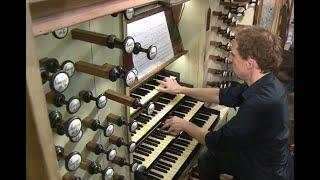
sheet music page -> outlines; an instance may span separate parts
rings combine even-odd
[[[150,45],[155,45],[157,48],[157,55],[153,60],[149,60],[146,53],[142,52],[136,55],[132,53],[134,68],[136,68],[138,72],[138,80],[142,77],[147,73],[159,66],[170,59],[174,56],[174,54],[170,37],[169,32],[166,21],[165,12],[161,12],[150,16],[146,17],[128,24],[127,25],[127,35],[133,37],[135,41],[141,43],[142,48],[148,49]]]

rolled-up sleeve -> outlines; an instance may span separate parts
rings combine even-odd
[[[222,89],[220,89],[219,94],[219,104],[230,107],[234,107],[239,106],[242,102],[242,96],[241,96],[244,91],[245,90],[246,90],[248,86],[246,84],[234,83],[233,83],[230,87]]]

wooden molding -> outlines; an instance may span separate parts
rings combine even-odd
[[[53,136],[51,136],[52,129],[50,127],[46,102],[41,80],[39,68],[39,63],[36,57],[35,48],[35,44],[32,32],[32,22],[29,9],[29,4],[26,3],[26,69],[26,169],[27,179],[39,179],[56,180],[61,179],[59,172],[59,168],[54,146]]]
[[[63,9],[55,10],[51,10],[56,13],[47,16],[43,16],[39,17],[33,19],[32,28],[33,26],[33,32],[34,36],[36,36],[54,31],[55,30],[73,25],[93,19],[124,10],[129,8],[141,6],[152,3],[156,2],[156,0],[109,0],[99,3],[95,0],[97,3],[92,4],[76,8],[73,6],[79,6],[79,4],[72,6],[68,6],[67,10]]]

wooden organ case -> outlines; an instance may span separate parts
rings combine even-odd
[[[27,2],[27,116],[32,121],[27,121],[27,163],[28,179],[102,179],[173,179],[180,179],[185,175],[188,168],[200,148],[200,144],[194,139],[183,133],[178,136],[171,136],[163,134],[159,129],[167,118],[171,116],[177,116],[210,130],[219,121],[219,111],[205,107],[203,103],[181,94],[173,95],[158,92],[155,79],[162,79],[166,77],[174,77],[179,83],[188,86],[188,82],[180,82],[180,73],[166,70],[167,66],[188,52],[183,47],[174,11],[180,7],[163,6],[154,0],[146,0],[140,1],[96,0],[91,2],[82,1],[78,4],[73,1],[65,2],[64,6],[60,5],[62,1],[53,2],[41,1],[30,1],[32,6]],[[116,74],[114,80],[109,72],[119,69],[126,73],[135,68],[132,54],[105,48],[106,43],[83,42],[75,33],[78,29],[100,33],[100,37],[104,38],[118,29],[104,22],[107,18],[108,22],[118,23],[110,17],[101,17],[114,13],[122,13],[125,9],[134,7],[136,12],[132,19],[124,21],[128,24],[158,13],[164,13],[172,47],[172,56],[162,63],[147,71],[130,87],[125,87],[122,76]],[[50,77],[40,69],[43,63],[40,58],[50,59],[55,68],[50,70]],[[55,87],[54,81],[62,77],[66,79],[60,83],[70,83],[62,89],[62,85]],[[72,61],[76,72],[64,71],[64,66]],[[65,31],[54,31],[67,26],[70,30],[65,39],[59,36]],[[150,102],[154,102],[154,111],[149,114],[145,107]],[[125,28],[123,33],[121,29],[117,37],[123,40],[129,29]],[[136,109],[129,107],[138,98],[141,104]],[[126,95],[121,101],[115,101],[118,97]],[[47,84],[41,86],[41,80],[46,80]],[[120,57],[124,62],[119,62],[115,57]],[[121,20],[118,27],[124,27]],[[142,43],[143,48],[147,48],[146,44]],[[104,59],[106,54],[111,57]],[[96,25],[102,23],[102,28]],[[137,129],[131,131],[131,126]],[[162,53],[158,48],[158,55]],[[118,78],[122,80],[114,82]],[[139,164],[138,169],[135,163]],[[52,7],[47,9],[42,7]]]

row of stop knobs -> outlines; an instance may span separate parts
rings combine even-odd
[[[142,105],[139,98],[133,98],[129,96],[123,95],[115,91],[109,89],[103,93],[95,97],[91,91],[86,91],[84,90],[79,92],[79,98],[75,96],[73,96],[68,99],[67,100],[64,94],[58,93],[52,92],[52,91],[47,94],[46,95],[46,100],[50,103],[57,107],[62,107],[60,106],[66,105],[66,109],[68,113],[72,114],[76,113],[80,109],[82,101],[88,103],[95,100],[95,104],[98,109],[101,109],[105,107],[108,99],[112,100],[131,107],[135,109],[140,107],[141,108],[148,114],[152,114],[154,110],[154,104],[155,103],[151,102],[145,105]]]
[[[80,153],[76,151],[69,152],[60,146],[55,146],[56,154],[58,158],[58,161],[63,160],[65,161],[65,167],[68,171],[73,172],[79,168],[80,168],[86,171],[90,174],[96,174],[100,173],[103,179],[124,179],[124,176],[120,175],[116,175],[113,168],[109,166],[102,168],[101,165],[96,162],[92,161],[88,159],[84,159]],[[97,143],[93,141],[89,141],[86,145],[87,150],[94,153],[98,155],[102,154],[106,154],[106,159],[112,163],[121,166],[119,167],[128,166],[131,172],[143,172],[147,169],[144,166],[134,161],[133,163],[128,163],[125,158],[117,156],[117,151],[113,148],[106,150],[102,144]],[[70,178],[63,178],[66,179],[70,179],[71,176],[73,180],[77,176],[67,175]],[[120,143],[119,138],[115,138],[116,142]]]
[[[149,60],[153,60],[157,54],[157,47],[153,45],[149,46],[147,49],[143,48],[139,42],[135,42],[132,37],[128,36],[122,41],[112,34],[110,35],[106,35],[94,32],[83,30],[77,28],[72,30],[72,38],[101,45],[106,46],[111,49],[116,48],[122,49],[125,53],[129,53],[138,54],[142,52],[146,53]],[[70,59],[66,61],[60,65],[56,59],[52,58],[48,60],[45,58],[40,61],[40,69],[42,80],[42,84],[49,80],[51,89],[57,92],[63,92],[67,88],[69,83],[69,79],[74,73],[76,68],[74,64]],[[136,77],[137,73],[138,72],[130,71],[127,73],[136,73],[131,75],[124,75],[124,72],[120,66],[115,66],[107,64],[103,65],[108,67],[105,68],[109,69],[109,73],[106,75],[109,80],[114,81],[119,78],[125,76],[125,81],[127,86],[130,86],[135,82],[129,79],[137,79],[131,77]],[[84,64],[82,67],[80,63],[77,70],[82,71],[87,73],[96,70],[94,69],[90,70],[90,66],[95,66],[90,64]],[[51,76],[49,76],[49,72],[54,74]]]
[[[123,125],[127,126],[130,132],[135,132],[138,126],[138,124],[136,120],[134,120],[130,122],[128,122],[122,117],[111,113],[107,115],[103,124],[101,124],[100,120],[89,117],[86,117],[82,122],[79,117],[75,116],[71,117],[66,120],[63,120],[62,117],[61,113],[58,111],[52,111],[49,115],[50,124],[53,129],[60,135],[65,135],[69,138],[71,142],[78,142],[81,138],[83,134],[82,126],[83,126],[90,129],[94,131],[97,131],[98,129],[102,130],[105,137],[109,137],[113,134],[114,130],[114,124],[115,124],[120,127]]]

